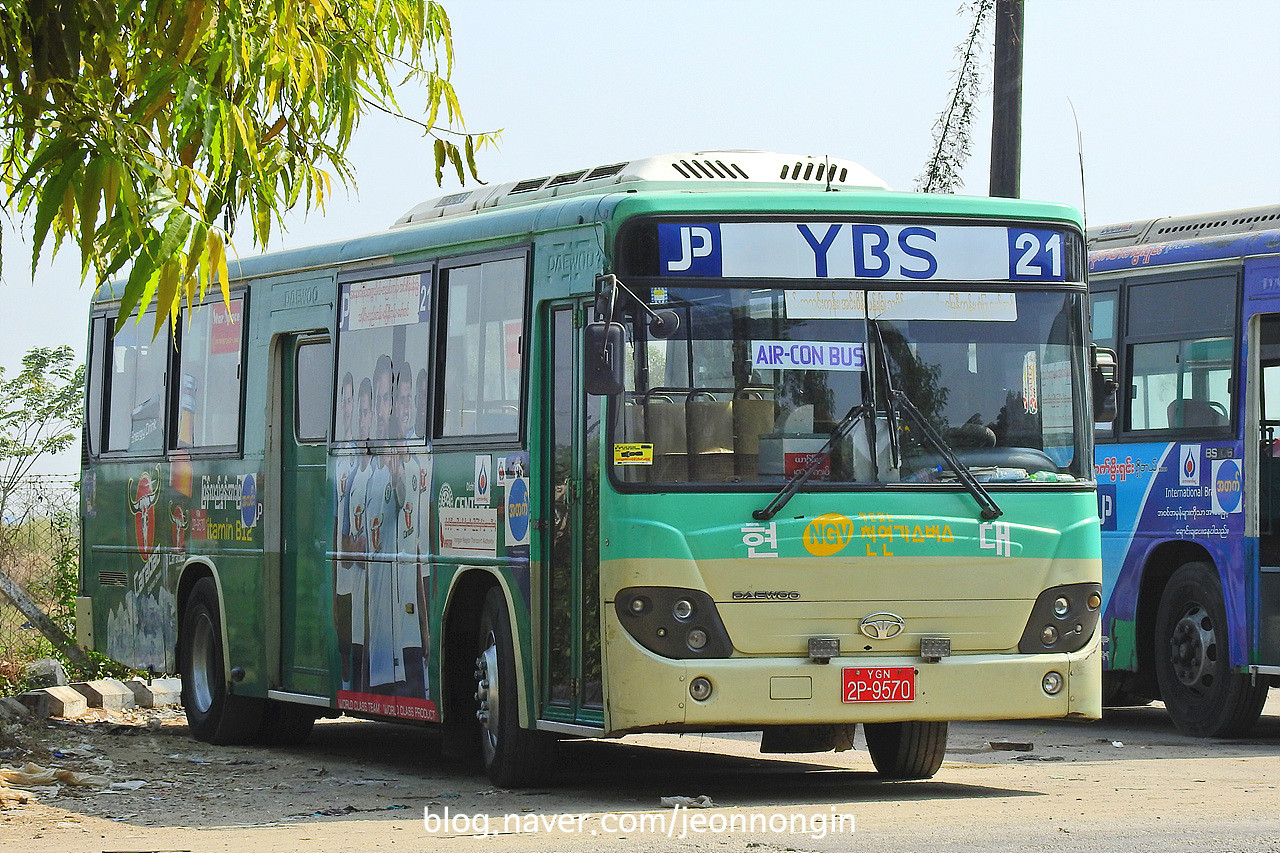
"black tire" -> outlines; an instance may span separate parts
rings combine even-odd
[[[1253,685],[1250,675],[1231,672],[1228,651],[1228,632],[1224,601],[1216,570],[1209,563],[1193,562],[1184,565],[1174,573],[1162,594],[1157,615],[1154,642],[1155,669],[1162,699],[1177,728],[1184,733],[1199,737],[1234,737],[1246,734],[1260,714],[1267,695],[1266,678]]]
[[[196,582],[187,599],[180,633],[179,664],[182,678],[181,697],[192,735],[200,740],[215,744],[249,743],[257,735],[262,721],[264,700],[231,694],[225,670],[221,620],[216,587],[212,578],[205,577]]]
[[[549,768],[554,740],[544,732],[525,729],[520,726],[512,626],[502,590],[494,586],[487,594],[481,615],[476,673],[479,710],[481,751],[486,771],[494,785],[501,787],[521,787],[535,784],[545,776]]]
[[[304,744],[309,737],[317,717],[316,710],[304,705],[273,700],[267,700],[257,738],[260,743],[273,746],[294,746]]]
[[[896,780],[925,779],[933,777],[940,767],[945,754],[948,730],[948,722],[922,721],[888,723],[867,723],[863,725],[864,734],[873,764],[882,777]]]

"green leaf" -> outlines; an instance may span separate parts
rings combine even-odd
[[[62,160],[53,176],[46,180],[40,192],[33,229],[33,246],[32,275],[37,269],[40,253],[51,226],[61,210],[71,181],[80,168],[86,152],[77,148],[70,158]]]
[[[80,232],[80,244],[82,264],[82,278],[87,275],[93,252],[94,242],[93,237],[96,227],[100,203],[102,199],[105,164],[105,157],[95,157],[88,162],[84,170],[78,192],[78,200]]]
[[[448,154],[450,161],[454,166],[460,184],[465,184],[465,176],[464,167],[460,153],[456,145],[448,144]]]
[[[443,185],[443,170],[446,160],[446,143],[441,139],[437,138],[434,142],[435,170],[435,178],[437,185]]]
[[[178,309],[177,291],[180,280],[180,267],[177,259],[170,259],[162,265],[158,281],[158,288],[156,296],[156,319],[153,334],[153,338],[158,335],[169,317],[175,317]]]

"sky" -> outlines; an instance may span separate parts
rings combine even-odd
[[[469,131],[501,130],[500,146],[479,152],[478,165],[484,181],[504,182],[667,153],[746,148],[857,160],[898,190],[911,190],[931,152],[933,124],[949,98],[959,47],[971,23],[956,0],[647,0],[643,4],[613,0],[445,0],[456,46],[453,79]],[[1280,2],[1267,0],[1026,0],[1021,196],[1084,206],[1089,225],[1280,203],[1280,49]],[[383,230],[417,203],[456,191],[456,176],[437,188],[430,144],[412,124],[375,114],[362,121],[349,152],[358,188],[335,193],[324,214],[293,215],[270,249],[316,244]],[[89,289],[78,282],[78,254],[72,246],[30,278],[30,249],[12,223],[5,223],[0,291],[0,363],[11,376],[30,347],[69,344],[83,357]],[[990,70],[988,65],[962,194],[986,195],[990,143]],[[79,456],[69,455],[44,470],[73,470]],[[406,90],[401,103],[409,115],[422,102]],[[246,234],[236,247],[241,256],[255,253]]]

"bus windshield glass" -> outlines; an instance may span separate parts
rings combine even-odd
[[[982,482],[1070,481],[1087,475],[1083,460],[1083,364],[1079,364],[1082,294],[1062,291],[802,289],[701,285],[634,289],[650,308],[673,310],[681,320],[675,334],[662,340],[649,333],[649,312],[627,299],[619,307],[627,337],[625,389],[611,415],[613,473],[619,482],[635,484],[781,484],[814,466],[808,480],[814,484],[954,482],[955,474],[939,449],[895,400],[894,391],[906,396],[955,456]],[[835,426],[864,403],[874,416],[863,417],[829,448]]]

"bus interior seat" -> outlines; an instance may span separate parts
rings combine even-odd
[[[775,425],[775,409],[773,399],[747,399],[735,400],[733,413],[735,446],[739,476],[758,480],[759,470],[760,436],[774,433]]]
[[[1206,401],[1190,398],[1172,400],[1167,409],[1168,423],[1170,428],[1185,427],[1213,427],[1225,425],[1226,420],[1221,413]]]
[[[647,439],[653,445],[654,461],[653,475],[655,479],[665,481],[688,481],[685,406],[666,399],[654,398],[646,403],[645,424]]]
[[[734,402],[730,400],[722,401],[697,399],[688,401],[688,426],[689,448],[699,481],[708,482],[728,481],[734,477]]]

